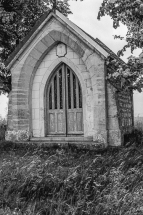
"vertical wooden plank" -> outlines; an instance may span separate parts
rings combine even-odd
[[[79,82],[79,94],[81,103],[81,107],[80,107],[81,109],[83,105],[82,100],[82,90]],[[80,104],[79,103],[79,105],[80,105]]]
[[[52,92],[50,91],[52,91],[51,87],[52,89],[51,85],[51,83],[48,90],[48,100],[47,104],[49,108],[49,110],[52,109]]]
[[[57,117],[58,121],[57,119],[58,123],[57,124],[57,129],[58,133],[63,133],[64,131],[64,126],[63,113],[62,114],[59,110],[58,112]]]
[[[57,110],[61,109],[60,108],[60,98],[61,100],[60,96],[60,92],[59,79],[59,69],[57,72]]]
[[[55,109],[55,105],[54,102],[55,104],[54,99],[54,77],[51,82],[53,83],[51,83],[52,85],[52,109],[54,110]]]
[[[62,100],[63,104],[63,110],[65,110],[65,77],[64,70],[64,66],[62,66],[62,90],[63,102]]]
[[[82,131],[83,130],[82,126],[83,122],[82,116],[82,112],[78,112],[76,113],[77,125],[76,123],[77,127],[77,131]]]
[[[68,97],[69,97],[68,84],[68,79],[67,70],[67,66],[65,69],[65,77],[66,81],[65,79],[66,87],[65,85],[66,95],[66,108],[68,111],[69,107],[69,102]]]
[[[62,96],[63,100],[62,98],[63,102],[62,100],[63,104],[63,128],[64,126],[63,130],[65,133],[66,135],[66,100],[65,102],[66,97],[65,99],[66,95],[65,92],[66,88],[66,84],[65,81],[66,83],[65,72],[65,67],[63,64],[62,69]]]
[[[64,67],[65,73],[64,72],[65,76],[65,101],[66,99],[65,103],[66,102],[65,106],[66,104],[65,109],[65,120],[66,126],[65,124],[66,134],[67,134],[69,130],[69,110],[68,112],[69,106],[69,102],[68,98],[69,94],[68,89],[68,81],[67,70],[67,66]]]
[[[76,108],[79,108],[79,85],[77,77],[76,78]]]
[[[75,128],[74,129],[75,121],[74,116],[74,112],[69,110],[68,115],[68,132],[74,132]]]
[[[53,113],[49,113],[49,131],[51,132],[55,132],[55,114]]]
[[[74,109],[74,101],[73,88],[73,73],[70,69],[70,78],[71,92],[71,109]]]

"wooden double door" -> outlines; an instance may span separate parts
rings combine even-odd
[[[53,135],[51,136],[58,135],[63,136],[82,135],[83,133],[83,114],[82,93],[81,86],[78,79],[76,75],[67,65],[63,64],[57,68],[52,77],[49,84],[48,84],[46,97],[47,101],[47,132],[46,130],[47,135]]]

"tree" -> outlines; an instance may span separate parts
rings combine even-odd
[[[97,18],[100,20],[100,18],[106,15],[109,15],[113,20],[113,26],[115,29],[119,27],[121,23],[127,26],[127,32],[125,40],[126,40],[127,44],[120,50],[119,50],[117,54],[122,57],[127,48],[129,48],[130,46],[132,54],[136,48],[143,48],[143,0],[104,0],[101,5]],[[137,90],[140,92],[142,91],[143,83],[143,77],[142,72],[143,66],[139,60],[139,58],[135,58],[133,55],[129,60],[127,64],[121,64],[116,61],[116,60],[110,57],[107,59],[108,75],[108,80],[113,84],[117,86],[116,83],[121,83],[120,88],[120,90],[125,90],[132,89]],[[123,39],[124,38],[119,35],[115,35],[115,38]]]
[[[11,79],[10,71],[7,70],[4,65],[4,62],[12,52],[19,43],[24,39],[27,34],[35,24],[40,17],[45,12],[50,10],[54,7],[66,16],[71,13],[68,2],[70,0],[57,0],[57,4],[55,6],[55,0],[0,0],[0,83],[2,83],[4,91],[9,92],[11,89],[10,79]]]

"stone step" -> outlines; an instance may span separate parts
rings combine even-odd
[[[59,136],[55,137],[51,136],[49,137],[34,137],[30,139],[30,141],[34,141],[35,143],[35,141],[46,142],[56,142],[54,141],[59,142],[93,142],[93,138],[91,137],[83,137],[79,136],[81,137],[75,136],[63,137]]]
[[[104,144],[90,140],[87,138],[79,138],[67,137],[63,138],[59,137],[49,137],[47,138],[31,138],[30,142],[29,140],[28,143],[29,144],[36,144],[38,146],[44,146],[49,148],[54,146],[58,146],[66,148],[72,146],[77,146],[77,147],[82,149],[97,150],[102,150],[106,148]]]

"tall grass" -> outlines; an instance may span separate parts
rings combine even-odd
[[[0,214],[35,215],[105,215],[139,215],[143,214],[143,153],[142,141],[134,147],[115,149],[111,148],[100,151],[81,150],[74,146],[71,146],[64,148],[58,146],[52,147],[30,145],[7,142],[8,143],[2,142],[0,146]]]

